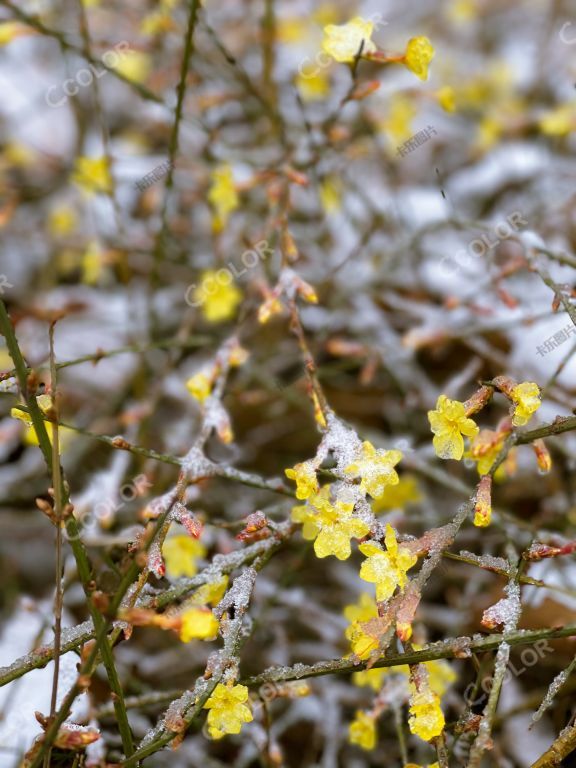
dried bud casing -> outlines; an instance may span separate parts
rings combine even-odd
[[[551,456],[543,440],[541,439],[537,439],[532,443],[532,447],[536,456],[539,469],[543,473],[547,473],[550,471],[552,464]]]

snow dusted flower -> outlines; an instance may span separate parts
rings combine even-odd
[[[361,479],[360,488],[362,492],[370,494],[373,498],[378,499],[382,497],[387,485],[398,485],[399,479],[394,467],[402,459],[402,453],[396,450],[385,451],[374,447],[370,442],[366,441],[362,444],[362,456],[345,468],[344,472],[351,477]]]
[[[197,560],[206,554],[206,550],[203,544],[199,540],[186,535],[174,535],[167,538],[162,547],[162,554],[164,558],[167,573],[169,577],[175,579],[181,576],[191,577],[197,573]]]
[[[180,638],[182,642],[187,643],[194,639],[209,640],[215,640],[218,634],[219,625],[218,621],[211,610],[206,607],[194,606],[184,611],[181,616]]]
[[[211,204],[214,210],[213,227],[216,232],[220,232],[225,226],[231,213],[238,208],[239,200],[234,181],[232,170],[229,165],[221,165],[213,171],[211,178],[211,185],[208,194],[208,200]]]
[[[430,741],[441,733],[445,724],[445,719],[440,704],[439,696],[431,690],[430,686],[425,686],[419,690],[411,683],[411,692],[409,712],[409,727],[411,732],[426,741]]]
[[[514,426],[522,426],[528,423],[532,415],[541,406],[540,390],[537,384],[533,382],[522,382],[513,388],[510,393],[510,396],[515,405],[515,409],[512,419]]]
[[[464,404],[456,400],[451,400],[445,395],[440,395],[437,401],[436,410],[428,411],[428,417],[434,437],[433,443],[436,453],[440,458],[461,460],[464,452],[464,443],[462,435],[473,437],[479,432],[479,428],[474,421],[466,416]]]
[[[248,704],[248,688],[243,685],[236,685],[232,686],[218,683],[211,695],[204,705],[204,708],[209,710],[207,720],[209,736],[214,739],[222,738],[225,734],[239,734],[243,723],[250,722],[254,719]]]
[[[319,486],[315,468],[310,460],[296,465],[292,468],[284,470],[286,475],[289,479],[295,480],[297,486],[296,493],[296,497],[301,500],[307,499],[318,492]]]
[[[420,36],[412,38],[408,41],[404,58],[404,65],[419,78],[424,81],[428,79],[428,67],[434,55],[434,49],[428,38],[424,36]]]
[[[342,63],[352,63],[362,47],[362,54],[372,53],[376,52],[376,46],[370,39],[373,32],[374,24],[360,17],[356,17],[344,25],[327,25],[324,29],[324,38],[322,44],[322,50],[336,61]]]
[[[304,523],[303,532],[304,539],[314,540],[314,549],[317,557],[322,558],[332,555],[343,561],[351,555],[351,538],[361,538],[367,535],[370,529],[369,525],[359,518],[353,515],[354,504],[337,499],[333,504],[330,500],[330,486],[326,486],[309,501],[309,506],[299,506],[294,508],[292,512],[292,519],[296,522]]]
[[[375,716],[357,709],[355,718],[351,723],[349,727],[349,740],[350,744],[357,745],[366,750],[372,750],[376,745],[376,727]]]
[[[474,525],[478,527],[486,527],[490,524],[492,511],[491,498],[492,477],[486,474],[481,480],[478,486],[474,511]]]
[[[378,601],[388,600],[399,585],[402,589],[407,581],[406,572],[417,563],[417,557],[404,547],[398,545],[394,529],[387,523],[385,536],[386,552],[379,545],[373,542],[367,542],[359,546],[360,550],[367,558],[363,563],[360,570],[360,578],[376,584],[376,597]]]

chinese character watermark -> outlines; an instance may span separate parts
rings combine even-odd
[[[427,128],[419,132],[404,142],[401,146],[397,147],[397,152],[402,157],[414,150],[430,139],[432,134],[437,135],[437,132],[430,124]]]
[[[568,339],[570,335],[576,335],[576,327],[572,324],[568,324],[565,328],[559,331],[544,341],[542,345],[537,345],[537,353],[542,357],[546,354],[553,351]]]

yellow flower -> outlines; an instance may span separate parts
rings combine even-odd
[[[404,587],[407,581],[406,573],[417,561],[417,557],[404,547],[398,545],[394,529],[387,523],[385,537],[386,551],[382,550],[378,544],[371,542],[360,544],[359,549],[367,558],[362,564],[360,571],[360,578],[376,584],[376,597],[378,601],[387,600],[394,592],[397,586]]]
[[[369,442],[365,441],[362,446],[362,456],[353,463],[346,467],[344,472],[353,478],[361,477],[360,488],[364,493],[370,494],[373,498],[378,499],[382,497],[387,485],[396,485],[399,481],[398,475],[393,468],[402,458],[402,453],[397,450],[386,451],[376,448]]]
[[[104,270],[104,253],[100,245],[97,240],[91,240],[82,256],[81,264],[82,272],[82,282],[88,285],[95,285],[99,282]]]
[[[118,62],[112,67],[120,74],[130,81],[138,83],[144,83],[150,73],[152,66],[151,59],[147,54],[134,50],[126,50],[119,53]]]
[[[22,421],[27,427],[24,436],[24,442],[30,446],[39,446],[39,440],[31,419],[29,414],[16,408],[12,408],[10,413],[11,417]],[[58,427],[59,448],[61,453],[67,449],[71,440],[77,435],[74,430],[64,427]],[[46,415],[51,407],[52,401],[50,395],[46,394],[37,396],[36,401],[42,413]],[[45,422],[48,438],[51,444],[53,443],[53,427],[52,423]]]
[[[476,141],[474,147],[480,151],[486,151],[496,144],[502,134],[503,126],[501,121],[498,115],[485,115],[479,123]]]
[[[352,604],[345,607],[344,612],[344,616],[350,623],[345,632],[345,636],[350,642],[353,653],[362,659],[367,658],[373,650],[377,649],[378,643],[375,637],[369,634],[364,631],[363,624],[372,620],[378,617],[378,612],[375,600],[367,593],[361,593],[358,604]],[[364,673],[355,673],[358,675],[367,674],[375,672],[379,673],[383,670],[369,670]],[[359,682],[360,685],[365,684]]]
[[[314,539],[314,548],[316,556],[320,558],[332,555],[343,561],[351,555],[351,538],[361,538],[369,532],[370,526],[362,520],[352,514],[354,506],[352,503],[345,503],[338,499],[332,504],[330,500],[330,487],[326,486],[309,501],[310,506],[295,507],[292,512],[292,519],[296,522],[304,522],[303,536],[310,540]]]
[[[427,766],[420,766],[416,764],[412,763],[409,763],[404,766],[404,768],[440,768],[439,764],[440,763],[436,762],[432,764],[428,764]]]
[[[462,436],[473,437],[479,432],[479,428],[472,419],[467,418],[463,403],[455,400],[451,400],[444,395],[440,395],[437,401],[436,410],[428,411],[428,417],[434,437],[433,442],[436,453],[440,458],[447,459],[451,458],[461,460],[464,450],[464,442]]]
[[[440,704],[439,697],[428,687],[422,690],[416,690],[414,686],[411,686],[412,690],[410,701],[409,716],[409,727],[411,732],[426,741],[429,741],[440,734],[444,728],[445,720]]]
[[[216,581],[207,583],[198,588],[186,602],[186,605],[217,605],[220,601],[225,593],[230,579],[227,575],[223,575]]]
[[[440,106],[447,112],[452,113],[456,111],[455,90],[450,86],[444,86],[436,92],[436,97]]]
[[[457,676],[455,672],[448,662],[442,659],[423,662],[428,671],[430,688],[437,696],[441,697],[456,680]],[[421,645],[413,644],[414,650],[421,650]]]
[[[478,14],[478,9],[476,6],[475,0],[453,0],[448,5],[446,11],[450,20],[458,24],[464,24],[473,21]]]
[[[392,672],[387,668],[373,668],[352,674],[353,683],[359,687],[369,687],[376,692],[379,692],[382,687],[384,678]],[[402,671],[409,675],[409,667],[405,664],[398,667],[394,667],[392,671],[398,672]],[[378,644],[374,641],[374,648],[370,650],[375,650]],[[364,658],[368,658],[369,654],[365,654]]]
[[[75,163],[74,170],[72,174],[72,181],[89,195],[94,194],[111,194],[113,186],[109,165],[106,157],[91,158],[84,156],[76,158]]]
[[[75,230],[78,224],[76,213],[72,207],[65,205],[61,205],[50,212],[48,220],[48,228],[51,235],[56,236],[66,236]]]
[[[194,291],[194,300],[197,305],[202,305],[202,312],[207,321],[215,323],[227,321],[233,317],[242,298],[242,293],[233,280],[232,276],[228,273],[229,278],[224,281],[220,278],[222,271],[207,270],[203,273],[199,284]]]
[[[412,136],[413,132],[412,125],[412,121],[417,113],[417,108],[411,99],[400,93],[396,93],[391,96],[389,104],[388,115],[378,126],[385,131],[388,136],[392,141],[394,145],[400,144]]]
[[[182,642],[187,643],[194,639],[209,640],[215,640],[218,634],[219,623],[213,613],[209,608],[201,607],[191,607],[182,613],[181,618],[180,638]]]
[[[366,750],[372,750],[376,745],[376,728],[374,716],[357,709],[354,721],[349,725],[349,743],[357,745]]]
[[[243,685],[236,685],[232,686],[218,683],[209,699],[204,703],[204,708],[209,710],[207,720],[209,736],[214,739],[222,738],[225,734],[239,734],[243,723],[251,722],[253,717],[248,703],[248,688]]]
[[[477,472],[482,476],[487,474],[490,470],[504,443],[506,437],[506,433],[489,430],[481,430],[474,439],[466,456],[477,462]]]
[[[515,408],[512,420],[513,426],[522,426],[528,423],[532,415],[541,406],[540,394],[540,390],[537,384],[533,382],[522,382],[513,388],[510,394],[511,398],[515,404]]]
[[[37,396],[36,401],[41,412],[46,416],[52,405],[52,400],[51,396],[47,394]],[[17,408],[12,408],[10,413],[11,417],[19,420],[23,422],[28,426],[32,426],[32,420],[29,413],[22,411]]]
[[[299,72],[296,78],[296,86],[303,101],[308,102],[322,100],[326,98],[330,92],[330,81],[328,73],[324,70],[319,68],[318,70],[308,74],[302,71]]]
[[[315,469],[311,462],[308,461],[297,464],[292,468],[284,470],[287,478],[295,480],[297,485],[296,494],[296,498],[302,500],[307,499],[318,492],[319,487]]]
[[[377,514],[395,509],[402,509],[408,504],[412,502],[419,502],[422,498],[416,477],[408,474],[399,478],[399,483],[394,486],[390,485],[386,486],[383,496],[379,499],[372,502],[373,513]]]
[[[419,78],[424,81],[428,79],[428,67],[434,55],[434,49],[428,38],[424,36],[412,38],[408,41],[404,58],[404,64],[410,70]]]
[[[199,402],[203,403],[211,393],[212,383],[211,377],[205,371],[200,371],[188,379],[186,383],[186,387],[191,395]]]
[[[35,34],[34,30],[16,21],[4,21],[0,23],[0,46],[8,44],[18,37],[33,34]]]
[[[176,30],[177,28],[169,13],[163,10],[157,10],[146,15],[142,20],[140,24],[140,32],[146,36],[154,36]]]
[[[225,226],[231,213],[238,208],[239,200],[235,185],[231,167],[228,165],[221,165],[212,172],[211,181],[211,185],[208,194],[208,199],[214,210],[213,227],[215,232],[220,232]]]
[[[563,104],[545,113],[540,119],[538,123],[538,127],[543,134],[553,136],[562,136],[567,135],[576,128],[576,104]]]
[[[319,186],[319,196],[323,210],[328,214],[336,212],[341,209],[342,187],[342,182],[339,176],[330,175],[323,179]]]
[[[360,17],[356,17],[346,24],[340,25],[327,25],[324,29],[324,38],[322,44],[322,50],[336,61],[342,63],[352,63],[362,47],[362,55],[376,52],[376,46],[371,40],[374,24]]]
[[[206,554],[206,550],[203,544],[199,540],[186,535],[174,535],[167,538],[163,544],[162,551],[166,566],[166,571],[169,577],[175,579],[181,576],[185,576],[190,577],[195,575],[198,571],[196,560],[202,557]]]

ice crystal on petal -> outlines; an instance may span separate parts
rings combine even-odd
[[[370,442],[366,441],[362,444],[361,454],[350,464],[344,470],[345,474],[352,478],[360,478],[360,490],[371,495],[375,500],[383,496],[386,486],[398,484],[399,479],[394,467],[402,458],[402,453],[396,449],[387,451],[376,449]]]

